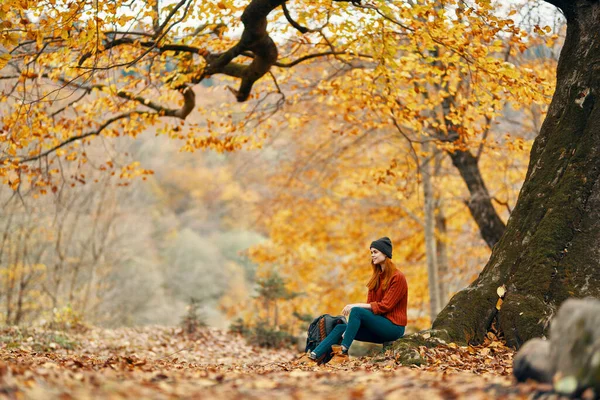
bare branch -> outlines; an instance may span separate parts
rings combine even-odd
[[[154,37],[156,37],[160,36],[162,32],[171,19],[176,13],[188,0],[182,0],[176,5],[175,5],[163,23],[159,26],[157,31],[154,33]]]
[[[505,206],[509,213],[509,215],[512,214],[512,210],[510,206],[507,201],[502,201],[495,197],[491,197],[493,198],[491,199],[500,205]]]
[[[394,116],[392,114],[391,119],[398,132],[408,141],[416,163],[417,169],[419,175],[421,174],[420,169],[419,162],[419,158],[415,149],[413,145],[413,141],[401,128]]]
[[[70,107],[82,99],[88,94],[87,92],[83,92],[78,98],[70,102],[64,106],[50,114],[51,117],[55,117],[58,114],[62,112],[66,109]]]

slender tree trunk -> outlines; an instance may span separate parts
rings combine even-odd
[[[424,197],[425,233],[426,256],[430,302],[430,312],[431,320],[434,320],[441,308],[440,302],[439,283],[437,264],[436,244],[435,233],[435,202],[432,181],[432,167],[433,157],[429,147],[429,143],[425,142],[423,145],[423,151],[427,154],[432,156],[423,163],[421,169],[422,173]]]
[[[447,152],[451,159],[454,166],[459,172],[469,191],[470,198],[466,203],[472,216],[479,228],[481,237],[486,243],[490,249],[499,241],[506,227],[493,205],[491,197],[481,174],[478,163],[478,157],[476,157],[469,151],[457,150]],[[442,120],[446,125],[446,131],[438,130],[433,133],[440,141],[452,143],[459,138],[458,129],[459,127],[455,125],[446,117],[450,115],[451,110],[454,105],[452,97],[446,97],[442,104]],[[448,82],[436,85],[438,90],[448,91]],[[439,49],[436,48],[430,52],[434,58],[439,56]],[[423,89],[422,91],[427,99],[427,89]],[[438,64],[439,68],[443,68],[442,64]],[[436,114],[432,112],[432,117]]]
[[[12,324],[12,298],[14,287],[14,277],[11,273],[14,269],[14,265],[11,265],[8,270],[8,276],[5,288],[6,294],[6,322],[7,326]]]
[[[449,153],[451,159],[453,164],[458,170],[469,191],[470,197],[466,203],[472,216],[479,228],[482,237],[490,249],[499,241],[506,227],[493,206],[491,198],[480,171],[477,158],[468,151],[457,150]]]
[[[498,214],[492,203],[492,199],[483,179],[478,163],[478,157],[474,156],[470,151],[466,150],[455,149],[447,152],[454,166],[459,172],[469,191],[470,196],[466,204],[472,216],[479,228],[481,236],[491,250],[498,241],[499,241],[505,230],[506,226]],[[437,130],[436,135],[439,140],[451,143],[457,140],[460,136],[458,132],[459,126],[455,125],[448,117],[451,113],[451,109],[456,106],[452,97],[446,97],[442,103],[443,117],[443,123],[445,123],[447,132]],[[437,90],[448,90],[448,81]],[[440,54],[437,48],[433,53],[435,58]]]
[[[569,297],[600,296],[600,186],[598,179],[600,172],[600,105],[598,98],[600,91],[600,2],[587,0],[559,1],[550,2],[562,8],[567,19],[567,35],[558,65],[556,90],[546,118],[532,148],[528,171],[515,208],[508,222],[505,234],[493,249],[491,257],[481,274],[468,288],[455,295],[433,324],[433,329],[444,329],[455,340],[468,340],[481,341],[494,318],[498,318],[498,324],[509,344],[519,348],[526,340],[547,334],[548,322],[562,302]],[[505,284],[507,291],[501,310],[497,311],[495,307],[498,297],[495,289]]]
[[[28,242],[33,230],[32,228],[28,227],[25,235],[24,236],[22,252],[21,270],[19,276],[19,281],[14,322],[15,325],[19,325],[21,323],[23,316],[23,306],[27,283],[28,279],[26,278],[28,262]],[[33,273],[33,266],[32,269],[31,273]]]
[[[447,282],[448,272],[448,249],[446,241],[447,234],[446,221],[442,206],[439,203],[436,209],[435,219],[436,241],[436,255],[439,283],[440,309],[447,304],[448,297],[448,286]]]
[[[436,257],[438,274],[438,281],[440,301],[440,310],[447,304],[448,298],[448,283],[447,283],[449,267],[448,257],[447,234],[446,220],[443,206],[444,206],[441,195],[438,193],[436,197],[435,208]],[[434,176],[439,176],[444,158],[444,152],[438,151],[435,156]]]
[[[23,265],[23,270],[20,277],[19,288],[17,295],[17,301],[14,320],[14,325],[20,325],[23,315],[23,305],[26,287],[25,273],[25,269]]]

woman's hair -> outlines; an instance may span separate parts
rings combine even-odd
[[[381,275],[381,284],[383,290],[387,290],[391,278],[394,272],[397,268],[396,267],[390,258],[386,258],[383,264],[382,270],[376,265],[371,262],[373,273],[367,285],[369,290],[377,290],[380,280]]]

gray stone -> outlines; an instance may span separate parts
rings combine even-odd
[[[523,345],[514,359],[513,364],[513,373],[518,381],[522,382],[531,379],[541,382],[551,383],[554,372],[549,362],[550,358],[550,342],[539,338],[528,341]]]
[[[551,323],[550,334],[551,361],[559,380],[569,377],[576,378],[578,390],[590,387],[600,391],[600,301],[592,298],[585,299],[570,299],[564,302]]]
[[[600,301],[592,298],[583,299],[568,299],[560,307],[550,326],[549,340],[535,339],[528,341],[519,351],[515,357],[513,373],[520,382],[529,378],[544,382],[553,382],[555,391],[559,393],[571,396],[581,392],[587,388],[592,388],[596,393],[600,393]]]

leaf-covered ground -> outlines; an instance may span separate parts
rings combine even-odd
[[[110,330],[94,328],[78,333],[35,330],[24,331],[9,329],[0,332],[0,398],[19,399],[107,399],[242,398],[312,399],[316,398],[347,399],[424,399],[487,398],[522,399],[544,396],[545,387],[532,384],[515,384],[511,375],[512,351],[496,341],[488,341],[485,346],[471,347],[448,346],[430,349],[420,348],[421,356],[430,362],[426,365],[411,367],[399,365],[392,351],[370,357],[356,357],[344,366],[299,366],[294,363],[295,352],[267,350],[248,346],[242,338],[209,327],[192,336],[185,335],[177,328],[145,327]]]

